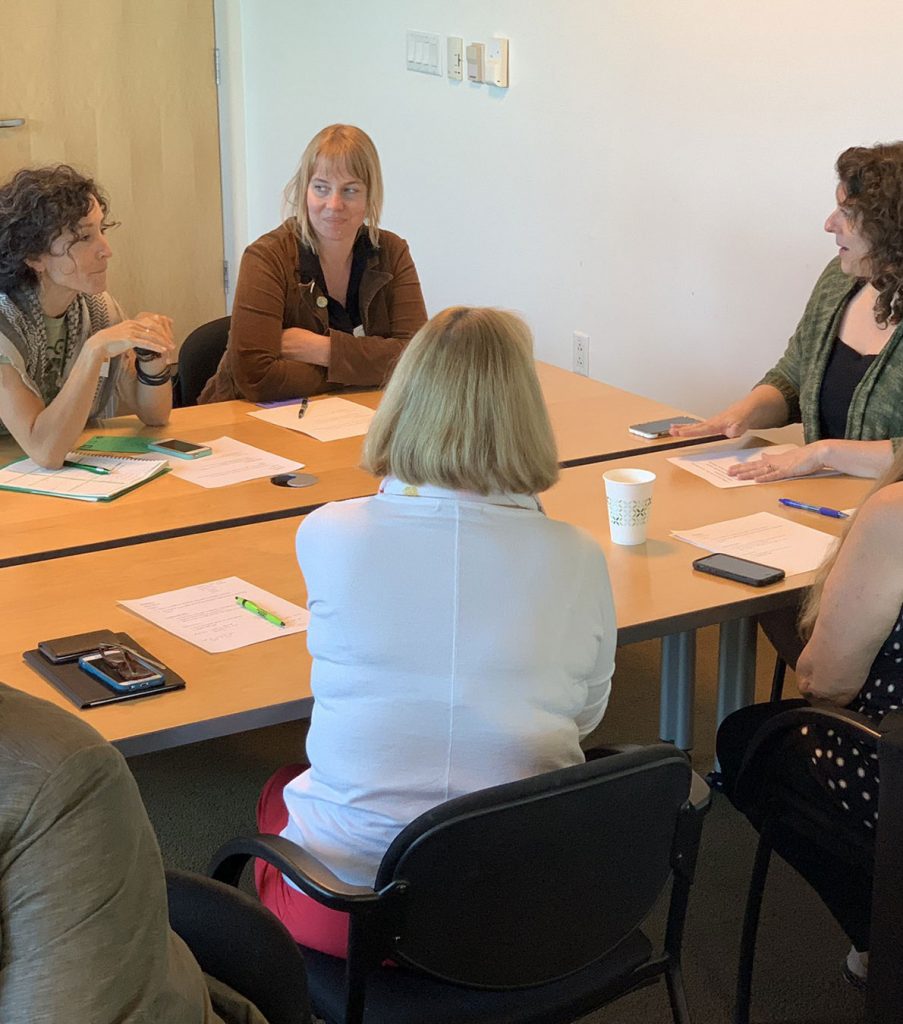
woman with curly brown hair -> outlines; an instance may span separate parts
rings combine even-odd
[[[827,467],[858,476],[879,476],[890,464],[894,454],[903,444],[903,175],[903,142],[889,144],[846,149],[837,160],[836,207],[823,225],[834,236],[839,252],[820,276],[802,318],[781,360],[745,397],[702,423],[671,428],[674,435],[684,437],[720,434],[735,438],[750,429],[763,429],[802,421],[806,445],[785,455],[769,455],[731,468],[732,475],[764,483],[814,472]]]
[[[106,237],[108,203],[98,184],[66,165],[21,170],[0,189],[0,432],[9,433],[28,455],[45,467],[58,468],[90,418],[115,415],[121,400],[149,426],[166,423],[171,408],[170,361],[175,356],[170,318],[145,312],[129,320],[105,289],[107,268],[112,252]]]

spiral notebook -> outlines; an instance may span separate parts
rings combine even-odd
[[[71,452],[65,457],[68,464],[57,470],[46,469],[29,458],[22,458],[0,469],[0,490],[18,491],[27,493],[48,495],[84,501],[107,502],[169,471],[167,459],[147,460]],[[98,469],[107,471],[99,474]]]

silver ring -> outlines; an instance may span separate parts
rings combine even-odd
[[[775,471],[775,467],[771,464],[766,462],[764,465],[765,470],[767,473],[771,473]]]

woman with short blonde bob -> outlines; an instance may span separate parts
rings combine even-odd
[[[403,348],[427,318],[417,272],[405,240],[379,227],[383,201],[383,185],[378,154],[370,136],[355,126],[338,124],[322,129],[309,143],[285,194],[288,220],[247,247],[242,259],[233,307],[228,347],[213,378],[207,384],[198,400],[202,403],[239,398],[261,401],[294,399],[347,386],[382,387]]]
[[[307,517],[297,532],[297,556],[307,584],[314,709],[306,749],[311,765],[289,765],[269,780],[257,808],[260,830],[280,833],[302,846],[350,884],[372,885],[382,855],[403,826],[440,802],[486,787],[583,762],[580,740],[595,728],[607,708],[614,662],[616,624],[606,562],[596,543],[571,525],[547,519],[535,494],[555,482],[558,472],[554,441],[532,361],[530,332],[520,318],[500,310],[458,307],[443,311],[418,332],[399,361],[365,442],[364,467],[384,477],[376,496],[325,505]],[[283,919],[298,942],[344,957],[348,920],[313,904],[268,866],[258,870],[260,898]]]

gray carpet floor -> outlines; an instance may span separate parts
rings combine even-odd
[[[130,763],[158,835],[166,865],[203,871],[217,847],[233,835],[254,831],[254,807],[260,787],[276,768],[303,755],[305,723],[293,723],[131,759]],[[864,999],[841,979],[840,966],[849,946],[842,933],[807,884],[775,858],[763,910],[755,977],[752,1020],[757,1024],[847,1024],[863,1020]],[[755,845],[755,833],[723,797],[717,794],[706,824],[685,939],[685,981],[694,1024],[726,1024],[730,1019],[742,908]],[[620,649],[609,711],[591,742],[653,742],[657,737],[659,644],[653,641]],[[699,634],[694,767],[703,774],[713,765],[717,631],[705,630]],[[586,1024],[654,1024],[671,1020],[664,985],[657,983],[584,1020]],[[767,698],[773,656],[765,641],[760,641],[758,699]],[[659,935],[664,907],[659,907],[649,922],[650,935]],[[796,696],[792,675],[788,674],[787,696]]]

